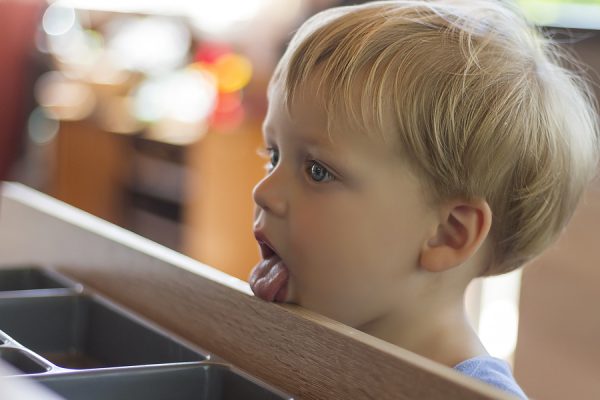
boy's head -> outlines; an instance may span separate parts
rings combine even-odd
[[[592,98],[582,80],[563,67],[556,48],[534,31],[519,14],[495,1],[385,1],[328,10],[310,19],[299,29],[278,65],[269,88],[269,106],[264,135],[271,159],[268,175],[255,187],[257,239],[269,241],[277,255],[262,246],[264,259],[255,269],[251,278],[252,289],[263,298],[296,302],[354,326],[362,324],[403,300],[423,299],[426,293],[457,297],[473,277],[509,272],[535,257],[557,237],[571,216],[583,190],[596,170],[598,129]]]

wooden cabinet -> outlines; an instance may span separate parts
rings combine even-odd
[[[180,146],[152,141],[139,136],[126,136],[103,131],[90,121],[62,122],[55,142],[45,150],[51,152],[50,177],[46,190],[50,195],[101,218],[114,223],[220,269],[231,275],[245,280],[258,259],[258,249],[252,233],[253,203],[251,190],[264,174],[263,161],[255,154],[262,141],[260,122],[249,120],[234,131],[224,133],[212,131],[199,141],[186,146]]]

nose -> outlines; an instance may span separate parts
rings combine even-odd
[[[253,189],[253,198],[257,207],[277,216],[283,216],[286,214],[288,205],[286,195],[286,190],[283,173],[281,170],[281,166],[278,166],[261,180]],[[255,208],[255,214],[259,211]]]

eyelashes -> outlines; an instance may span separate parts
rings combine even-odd
[[[317,183],[322,183],[336,180],[336,177],[330,172],[328,168],[319,161],[314,159],[306,159],[304,171],[311,181]],[[279,153],[274,147],[261,147],[257,149],[257,154],[262,158],[268,160],[264,165],[265,170],[270,173],[279,162]]]
[[[268,162],[264,165],[265,171],[269,172],[275,167],[278,162],[279,157],[278,154],[274,148],[270,147],[261,147],[257,149],[257,154],[262,158],[268,160]],[[277,153],[276,160],[274,160],[275,156],[273,155]]]

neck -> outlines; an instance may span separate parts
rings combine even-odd
[[[464,360],[480,355],[488,354],[469,322],[464,307],[463,295],[452,300],[447,298],[437,303],[421,303],[416,307],[400,307],[358,328],[362,331],[371,335],[448,366],[453,367]],[[409,301],[402,304],[415,304]]]

